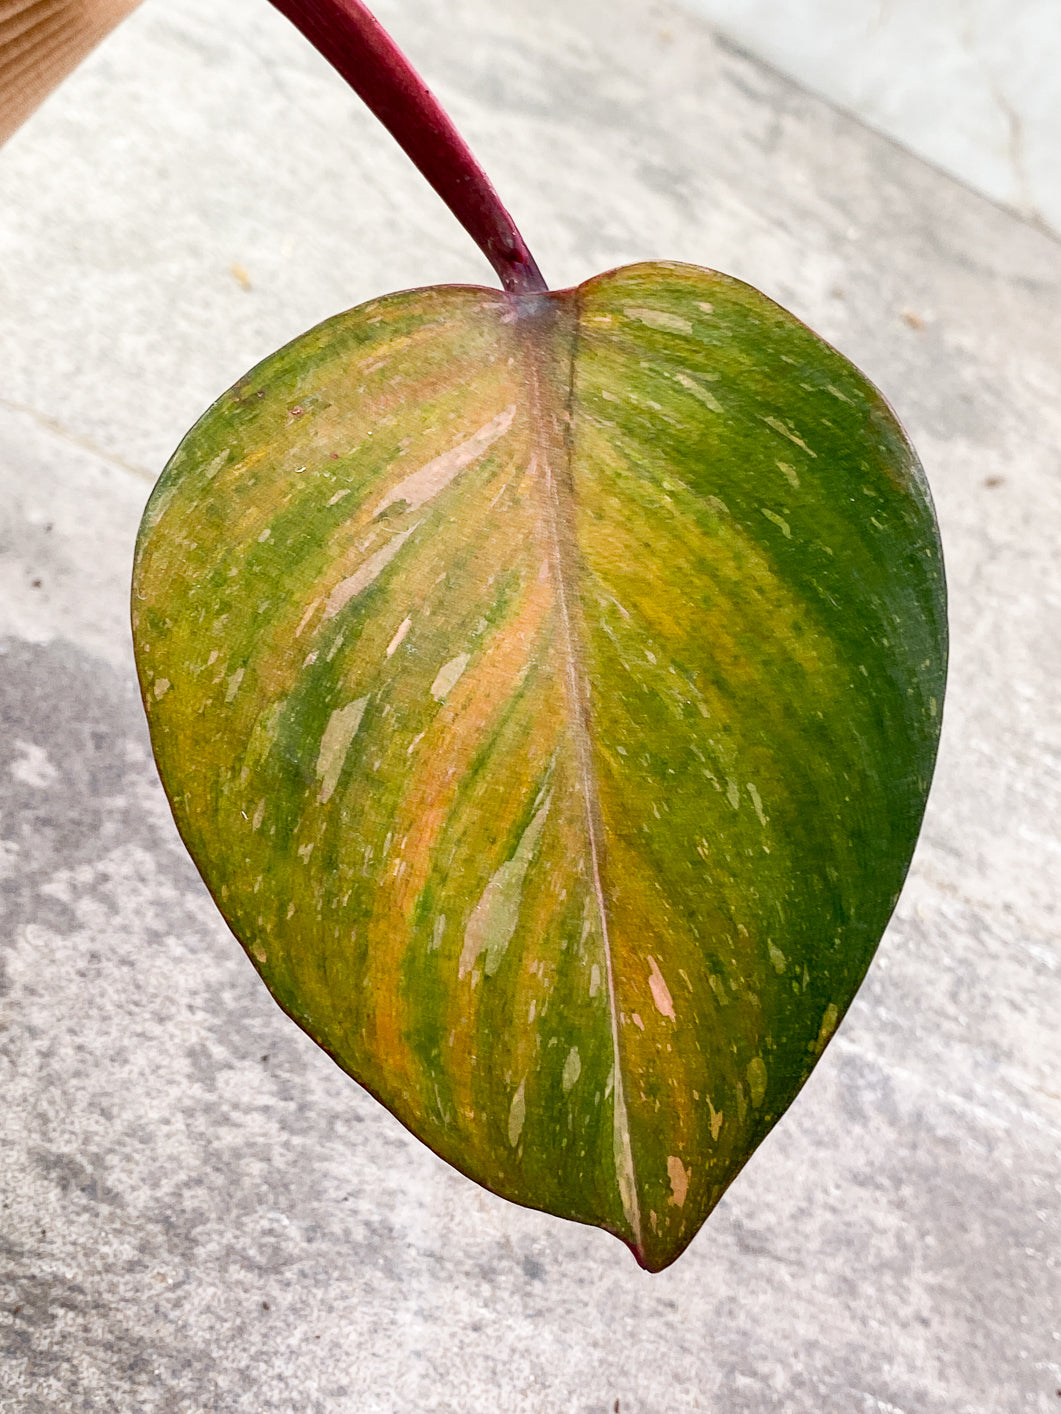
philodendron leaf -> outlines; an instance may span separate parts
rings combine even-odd
[[[864,376],[790,315],[739,281],[687,265],[649,264],[618,270],[564,292],[523,297],[468,287],[394,294],[332,319],[271,356],[223,397],[188,434],[155,489],[141,529],[133,595],[138,665],[159,767],[182,835],[225,917],[283,1009],[439,1155],[499,1195],[615,1232],[650,1270],[674,1260],[802,1085],[854,995],[893,907],[917,836],[936,749],[945,662],[944,592],[936,527],[922,472],[894,417]]]

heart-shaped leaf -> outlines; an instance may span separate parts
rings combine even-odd
[[[689,266],[656,263],[619,270],[558,294],[518,296],[469,287],[391,295],[324,323],[263,362],[190,431],[157,485],[141,530],[133,597],[138,663],[158,763],[181,833],[224,915],[284,1010],[437,1153],[498,1194],[615,1232],[651,1270],[674,1260],[805,1080],[856,991],[899,892],[918,830],[936,749],[945,660],[944,590],[935,521],[919,464],[881,397],[847,361],[761,294],[730,278]]]

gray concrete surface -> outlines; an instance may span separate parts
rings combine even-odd
[[[453,0],[380,3],[486,161],[555,285],[643,256],[688,259],[730,270],[784,301],[859,362],[893,400],[922,452],[938,501],[953,597],[953,672],[938,779],[909,885],[859,999],[807,1088],[676,1267],[650,1278],[607,1236],[503,1204],[449,1171],[348,1080],[277,1010],[219,920],[179,845],[151,766],[133,683],[124,605],[135,523],[154,474],[197,412],[256,359],[323,316],[390,288],[487,276],[480,258],[383,134],[262,0],[194,0],[150,0],[0,154],[0,1306],[0,1410],[442,1414],[993,1414],[1061,1410],[1061,1073],[1059,604],[1061,519],[1061,247],[728,49],[695,21],[646,0]]]
[[[975,189],[1061,236],[1061,164],[1057,159],[1061,135],[1061,13],[1054,0],[683,0],[682,4],[754,54]]]

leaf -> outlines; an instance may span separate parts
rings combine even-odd
[[[134,589],[136,654],[157,760],[181,833],[221,910],[283,1009],[441,1157],[502,1196],[613,1231],[653,1271],[674,1260],[802,1085],[851,1000],[895,903],[917,834],[935,755],[944,677],[944,593],[935,521],[922,472],[893,415],[861,374],[790,315],[741,282],[694,267],[657,263],[624,268],[547,297],[448,287],[394,294],[328,321],[266,360],[209,410],[182,443],[153,493],[140,534]]]

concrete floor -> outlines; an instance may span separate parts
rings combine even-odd
[[[1061,236],[1061,164],[1057,159],[1061,138],[1061,15],[1056,0],[681,0],[682,4],[754,54],[970,186]]]
[[[0,1410],[336,1414],[685,1414],[993,1414],[1061,1410],[1061,953],[1057,888],[1061,867],[1061,576],[1061,246],[718,43],[697,21],[646,0],[538,0],[535,7],[466,0],[378,5],[433,81],[509,202],[554,285],[652,255],[716,265],[764,287],[853,357],[890,396],[922,453],[939,505],[952,593],[953,668],[940,767],[912,877],[867,983],[809,1085],[678,1264],[649,1278],[614,1239],[497,1201],[447,1169],[341,1073],[277,1010],[217,916],[177,840],[150,761],[131,668],[125,605],[135,524],[154,475],[198,411],[263,354],[333,311],[400,286],[489,278],[481,259],[390,142],[283,21],[259,0],[227,0],[222,31],[213,0],[150,0],[0,153],[0,1300]]]

